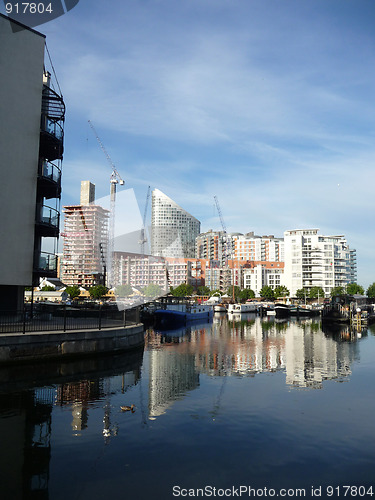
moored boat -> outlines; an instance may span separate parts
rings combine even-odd
[[[223,304],[218,304],[214,305],[214,312],[218,312],[222,313],[223,312],[227,312],[227,309],[225,305]]]
[[[275,314],[277,318],[286,318],[290,316],[291,314],[291,310],[289,305],[281,303],[276,303],[274,307]]]
[[[170,303],[163,303],[161,307],[156,309],[154,313],[155,321],[156,326],[162,328],[168,328],[181,325],[184,325],[188,322],[199,320],[210,320],[213,315],[213,306],[211,305],[190,303],[186,301],[173,301]]]
[[[228,313],[243,313],[256,312],[256,306],[255,304],[250,302],[251,303],[246,303],[242,304],[238,303],[228,305]]]

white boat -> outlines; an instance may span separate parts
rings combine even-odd
[[[253,303],[246,303],[242,304],[237,303],[233,304],[229,304],[228,307],[228,313],[241,313],[256,312],[256,305]]]
[[[227,312],[227,308],[222,304],[216,304],[218,305],[214,305],[214,312]]]

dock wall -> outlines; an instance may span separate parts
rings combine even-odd
[[[0,365],[15,362],[26,362],[39,361],[45,359],[66,359],[72,357],[112,353],[116,353],[140,347],[144,344],[144,325],[140,323],[122,328],[115,328],[103,330],[80,330],[64,332],[53,332],[53,331],[28,334],[9,334],[0,336]]]

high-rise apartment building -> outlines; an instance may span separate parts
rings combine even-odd
[[[234,259],[241,261],[258,261],[281,262],[284,260],[284,242],[282,238],[276,238],[272,235],[268,236],[257,236],[252,232],[244,235],[242,234],[236,234],[232,236],[234,251]]]
[[[195,258],[195,241],[200,232],[200,222],[170,198],[159,190],[155,189],[152,193],[152,209],[151,232],[151,254],[155,256],[182,258]]]
[[[63,206],[63,211],[65,215],[63,238],[64,236],[63,254],[61,266],[61,279],[65,284],[70,286],[75,285],[89,287],[99,284],[106,284],[106,275],[108,240],[108,225],[109,211],[94,203],[95,196],[94,185],[84,181],[81,185],[81,205]],[[82,204],[82,201],[87,201],[87,204]]]
[[[284,242],[282,238],[276,238],[272,235],[268,236],[256,236],[253,232],[245,234],[237,233],[225,233],[222,231],[210,231],[200,234],[196,239],[196,254],[197,258],[204,258],[210,260],[218,260],[223,264],[230,259],[241,261],[264,261],[281,262],[284,258]]]
[[[29,28],[0,14],[1,64],[0,94],[0,209],[2,216],[0,220],[0,233],[2,237],[0,248],[0,308],[10,310],[16,310],[23,307],[25,286],[38,286],[40,277],[57,277],[57,259],[56,255],[59,232],[61,185],[61,165],[63,154],[65,107],[62,97],[52,89],[50,74],[44,68],[45,36],[37,31]]]
[[[355,250],[350,249],[344,236],[324,236],[318,234],[319,229],[306,229],[304,230],[293,230],[284,232],[285,256],[285,284],[290,291],[291,295],[295,294],[298,289],[306,288],[308,290],[315,286],[322,287],[327,297],[334,287],[343,287],[347,284],[356,281]]]

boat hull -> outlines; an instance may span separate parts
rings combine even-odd
[[[155,311],[155,326],[162,328],[172,328],[177,326],[181,326],[185,325],[189,322],[209,320],[213,318],[213,308],[207,308],[197,307],[190,310],[182,311],[177,310],[161,309]]]

